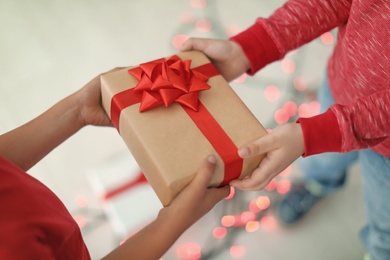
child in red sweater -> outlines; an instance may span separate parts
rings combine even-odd
[[[388,201],[390,194],[390,68],[390,1],[353,0],[289,0],[267,19],[259,18],[254,25],[229,40],[190,39],[179,48],[183,51],[193,49],[202,51],[211,58],[213,62],[228,81],[246,72],[252,75],[271,62],[281,59],[290,51],[301,46],[333,28],[338,27],[338,39],[333,53],[328,62],[327,77],[319,95],[322,111],[317,117],[301,118],[295,123],[289,123],[278,126],[270,134],[239,150],[240,156],[245,157],[266,153],[266,158],[248,179],[231,181],[231,185],[244,190],[259,190],[265,187],[269,181],[299,157],[309,157],[303,160],[304,185],[293,190],[280,205],[279,211],[281,219],[288,223],[298,220],[322,196],[328,194],[343,184],[347,168],[356,158],[360,160],[367,208],[368,223],[361,233],[363,241],[372,259],[390,259],[390,205]],[[309,206],[300,208],[288,199],[292,196],[305,200]],[[308,187],[317,187],[314,195]]]
[[[60,101],[44,113],[33,120],[19,127],[0,136],[0,204],[2,208],[0,215],[0,259],[60,259],[79,260],[90,259],[89,253],[84,243],[78,226],[59,198],[47,187],[26,172],[62,142],[86,125],[111,126],[111,122],[101,106],[100,79],[96,77],[79,91]],[[194,179],[173,201],[170,205],[162,209],[155,220],[105,257],[103,259],[136,259],[155,260],[160,258],[184,231],[205,214],[219,201],[228,196],[230,188],[207,188],[215,167],[216,160],[215,156],[209,156],[203,163]]]

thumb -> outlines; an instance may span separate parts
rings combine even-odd
[[[255,141],[254,142],[242,147],[238,149],[238,155],[242,158],[248,158],[263,154],[268,152],[276,148],[276,142],[274,136],[270,133],[259,139]]]
[[[207,47],[207,41],[206,39],[196,38],[191,38],[186,41],[183,45],[179,46],[178,50],[181,51],[185,51],[196,50],[204,52],[204,51]]]

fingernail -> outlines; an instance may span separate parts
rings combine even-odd
[[[242,148],[238,150],[238,152],[239,156],[243,158],[244,157],[248,156],[249,154],[249,149],[245,147],[246,148]]]
[[[209,155],[207,158],[207,159],[210,163],[215,164],[217,161],[216,157],[213,155]]]

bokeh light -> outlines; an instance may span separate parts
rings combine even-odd
[[[81,229],[85,227],[87,223],[87,220],[85,216],[81,215],[74,215],[73,218],[79,227]]]
[[[231,24],[233,25],[228,25],[225,29],[225,31],[228,37],[230,37],[234,36],[243,30],[236,24]]]
[[[287,101],[283,106],[283,111],[284,109],[291,118],[292,116],[296,115],[297,111],[297,104],[295,102],[291,101]]]
[[[289,175],[291,173],[292,169],[291,165],[289,166],[280,173],[279,176],[285,177]]]
[[[270,85],[265,88],[264,92],[266,99],[267,99],[272,102],[278,100],[280,96],[280,91],[278,87],[273,85]]]
[[[294,88],[298,91],[303,91],[307,88],[307,84],[306,80],[302,77],[296,77],[293,82]]]
[[[227,229],[224,227],[215,227],[213,230],[213,237],[217,239],[220,239],[226,236],[227,232]]]
[[[172,43],[175,48],[177,48],[183,44],[183,43],[189,39],[189,36],[188,36],[184,34],[179,34],[175,36],[174,36],[172,40]]]
[[[260,223],[261,228],[265,231],[269,231],[268,232],[275,230],[277,226],[277,222],[273,216],[265,216],[261,218]]]
[[[256,200],[256,204],[259,209],[264,210],[268,208],[270,206],[271,202],[268,196],[259,196]]]
[[[230,255],[235,258],[240,258],[244,256],[246,252],[245,248],[243,246],[235,245],[230,248]]]
[[[185,243],[180,245],[176,248],[176,254],[179,259],[188,260],[197,260],[201,258],[201,246],[195,243]]]
[[[311,101],[313,102],[301,104],[298,108],[298,113],[300,117],[309,117],[317,115],[320,111],[320,104],[316,101]]]
[[[221,218],[221,222],[222,226],[226,227],[230,227],[234,225],[236,221],[235,217],[231,215],[226,215]]]
[[[276,186],[277,186],[277,182],[276,179],[272,179],[270,182],[265,188],[267,191],[271,191],[275,190]]]
[[[282,60],[281,65],[282,71],[288,74],[290,74],[294,72],[296,68],[296,64],[295,63],[292,59],[286,58]]]
[[[191,12],[183,12],[179,14],[179,22],[182,24],[193,24],[196,20],[196,19],[195,15]]]
[[[243,74],[234,80],[235,83],[241,83],[245,82],[247,78],[247,74],[245,73]]]
[[[288,193],[290,191],[291,187],[291,182],[288,180],[280,180],[277,185],[276,189],[278,193],[283,195],[284,194]]]
[[[281,124],[288,122],[289,118],[289,113],[284,109],[279,109],[275,111],[274,115],[274,119],[276,123]]]
[[[206,19],[200,19],[196,22],[195,27],[195,29],[200,32],[210,32],[212,28],[212,24],[210,20]]]
[[[205,0],[190,0],[190,5],[192,8],[201,9],[205,8],[207,5],[207,1]]]
[[[246,231],[252,233],[250,232],[254,232],[258,230],[260,226],[260,223],[257,221],[248,221],[250,222],[246,223],[245,228]]]
[[[256,217],[254,213],[250,211],[245,211],[241,213],[240,218],[241,222],[244,224],[249,223],[247,222],[251,221],[255,220]]]
[[[256,203],[256,199],[254,199],[250,201],[249,206],[249,210],[252,212],[257,213],[261,211],[261,209],[259,209]]]
[[[320,36],[321,42],[325,45],[330,45],[334,43],[334,39],[333,35],[329,32],[327,32],[325,33]]]
[[[81,208],[85,208],[88,204],[88,198],[84,195],[77,195],[75,198],[76,205]]]

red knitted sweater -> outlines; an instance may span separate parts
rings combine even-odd
[[[336,103],[324,113],[310,118],[299,118],[304,135],[305,147],[305,156],[326,152],[347,152],[360,149],[370,148],[386,157],[390,157],[390,16],[390,2],[381,0],[289,0],[282,7],[278,9],[267,19],[259,18],[254,25],[230,39],[241,45],[251,64],[251,69],[248,73],[252,75],[271,62],[283,58],[286,53],[316,38],[322,34],[338,26],[338,34],[337,43],[328,63],[328,78],[331,91]]]

